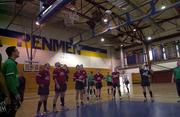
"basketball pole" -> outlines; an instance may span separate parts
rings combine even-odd
[[[32,64],[33,55],[31,54],[33,54],[32,50],[33,52],[32,43],[33,31],[33,21],[32,19],[31,26],[31,31],[30,38],[31,42],[30,51],[30,59],[29,57],[30,61],[30,64]]]

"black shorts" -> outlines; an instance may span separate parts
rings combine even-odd
[[[112,82],[107,82],[107,86],[112,86]]]
[[[126,86],[127,85],[129,84],[129,81],[126,81],[124,82]]]
[[[141,82],[141,86],[143,87],[150,86],[150,82]]]
[[[82,82],[76,81],[75,85],[75,89],[78,90],[83,90],[85,86],[86,85]]]
[[[89,87],[87,85],[87,81],[84,82],[84,87]]]
[[[178,95],[180,98],[180,79],[177,79],[176,82],[176,86]]]
[[[96,83],[96,89],[101,89],[102,87],[102,83]]]
[[[115,87],[119,88],[120,86],[120,84],[118,83],[113,83],[113,88],[117,88]]]
[[[49,86],[40,87],[39,85],[38,90],[38,95],[49,95]]]
[[[89,86],[94,86],[96,84],[93,82],[94,81],[88,83]]]
[[[58,93],[65,92],[67,89],[67,84],[62,84],[58,85],[60,86],[59,90],[56,86],[55,84],[55,92]]]

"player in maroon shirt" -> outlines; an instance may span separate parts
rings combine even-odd
[[[97,100],[101,99],[101,91],[102,85],[102,81],[104,78],[104,77],[100,72],[98,69],[96,73],[94,76],[94,77],[96,84],[96,89],[97,95],[96,93]]]
[[[118,92],[121,100],[121,96],[120,83],[120,79],[119,81],[120,73],[119,74],[118,70],[117,66],[114,70],[114,72],[112,72],[112,76],[113,86],[113,97],[115,100],[116,90],[117,87],[118,91]]]
[[[43,102],[44,108],[44,112],[46,113],[48,112],[47,107],[47,101],[49,93],[50,79],[50,75],[49,68],[50,70],[50,65],[48,63],[46,64],[39,69],[41,70],[37,73],[36,77],[36,81],[39,86],[38,89],[38,95],[40,95],[40,99],[38,103],[37,112],[37,114],[40,114],[40,109]]]
[[[69,70],[66,64],[64,64],[63,67],[64,71],[65,69],[66,77],[66,81],[68,81],[69,77],[68,78]]]
[[[55,63],[55,68],[53,72],[53,77],[55,85],[55,95],[53,101],[53,110],[54,112],[57,111],[56,108],[56,103],[59,96],[60,96],[61,106],[64,111],[65,108],[65,101],[64,99],[65,93],[67,89],[67,85],[66,80],[67,82],[66,77],[67,79],[66,75],[66,71],[62,68],[61,67],[60,63],[58,62]]]
[[[84,78],[85,78],[82,73],[80,69],[80,67],[78,64],[76,67],[76,72],[74,74],[73,79],[75,82],[76,96],[76,104],[78,108],[79,106],[79,94],[80,96],[81,104],[83,105],[84,104],[83,99],[84,84],[85,80]]]

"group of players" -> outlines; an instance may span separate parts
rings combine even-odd
[[[85,69],[84,70],[83,65],[76,65],[76,70],[73,76],[73,80],[75,84],[76,96],[76,106],[78,107],[87,103],[88,103],[93,93],[96,97],[97,101],[101,99],[101,95],[102,81],[106,80],[108,88],[107,90],[109,95],[110,95],[110,91],[111,91],[113,95],[113,99],[115,99],[116,91],[117,88],[119,94],[120,100],[121,98],[120,82],[119,78],[121,74],[122,75],[124,80],[123,80],[129,94],[129,89],[128,87],[129,81],[127,76],[124,71],[120,73],[117,67],[113,70],[115,71],[110,74],[109,73],[104,77],[100,72],[100,70],[96,70],[96,72],[94,75],[93,72],[87,73]],[[53,101],[53,111],[55,112],[57,111],[56,107],[56,103],[59,96],[60,97],[61,107],[63,110],[66,109],[65,104],[65,93],[67,89],[68,75],[69,71],[67,66],[65,65],[61,65],[58,61],[57,63],[56,61],[55,66],[53,73],[53,77],[55,89],[55,95]],[[50,73],[49,68],[50,70],[50,66],[48,63],[43,66],[40,69],[36,76],[36,81],[38,85],[38,95],[40,95],[40,99],[38,103],[37,112],[37,114],[40,114],[40,110],[43,103],[44,108],[44,112],[46,113],[48,112],[47,107],[47,101],[49,93],[50,79]]]
[[[89,94],[92,95],[93,91],[95,95],[97,100],[101,100],[101,97],[102,80],[107,80],[108,91],[108,95],[112,89],[113,99],[115,99],[116,92],[116,88],[118,90],[119,96],[121,100],[120,80],[120,76],[121,76],[127,88],[128,93],[129,93],[129,89],[128,87],[129,81],[127,76],[125,72],[120,70],[116,67],[112,73],[113,74],[109,74],[105,77],[101,74],[99,70],[98,69],[94,75],[91,71],[88,75],[83,67],[83,65],[77,65],[76,70],[73,76],[73,80],[75,84],[76,94],[76,103],[78,108],[79,106],[79,102],[80,100],[80,104],[84,105],[85,102],[89,100]],[[5,101],[7,105],[7,111],[0,113],[0,115],[6,116],[15,117],[17,109],[20,107],[20,103],[21,97],[18,91],[17,87],[19,86],[18,77],[17,78],[18,74],[17,64],[15,60],[19,57],[19,52],[16,47],[12,46],[6,49],[6,52],[8,56],[8,58],[3,65],[2,73],[4,77],[1,78],[4,80],[1,80],[0,89],[0,94],[4,94],[0,96],[2,99],[1,98],[1,102]],[[55,95],[53,101],[53,111],[57,111],[56,107],[56,103],[59,96],[60,96],[60,98],[62,109],[65,109],[65,93],[67,89],[68,74],[69,72],[68,68],[66,65],[62,65],[58,62],[56,63],[55,64],[55,68],[52,75],[54,80],[55,86]],[[37,110],[37,114],[40,114],[40,110],[43,103],[44,107],[44,112],[48,112],[47,107],[47,102],[49,93],[50,79],[51,74],[50,73],[50,66],[47,62],[47,64],[43,65],[40,69],[36,76],[36,81],[38,85],[38,95],[40,95],[40,101],[39,99]],[[152,102],[153,100],[153,96],[152,92],[150,88],[150,83],[149,78],[151,77],[151,73],[150,71],[146,66],[142,65],[140,68],[141,80],[141,85],[143,89],[143,93],[145,98],[145,101],[147,101],[146,91],[146,87],[148,89],[151,97]],[[174,71],[174,77],[176,80],[177,88],[178,92],[180,92],[179,88],[180,86],[177,81],[179,80],[179,71],[180,61],[178,61],[178,65],[177,67]]]

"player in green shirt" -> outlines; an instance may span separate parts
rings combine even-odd
[[[0,52],[0,104],[4,103],[5,101],[6,104],[10,104],[10,100],[9,93],[6,86],[4,77],[3,76],[1,70],[2,56]],[[0,117],[2,116],[3,117],[9,116],[8,115],[6,108],[5,110],[1,108],[0,111]],[[1,40],[0,41],[0,47],[2,47]]]
[[[17,62],[15,61],[19,56],[19,52],[15,46],[11,46],[6,48],[6,54],[8,55],[8,59],[4,62],[2,70],[3,76],[5,77],[5,81],[10,95],[11,100],[10,111],[10,117],[15,117],[17,109],[20,105],[20,96],[18,92],[19,81],[18,80],[18,75]]]
[[[109,96],[112,92],[113,91],[112,82],[112,77],[108,71],[106,78],[105,76],[105,79],[107,83],[107,87],[109,88],[107,88],[108,94]],[[111,93],[110,92],[111,89]]]
[[[180,96],[180,60],[178,60],[177,63],[177,67],[173,69],[172,83],[175,79],[177,91],[179,98]],[[177,101],[179,104],[180,100]]]
[[[91,97],[92,95],[93,91],[95,96],[95,84],[93,72],[91,71],[92,72],[88,73],[88,87],[90,94]]]

